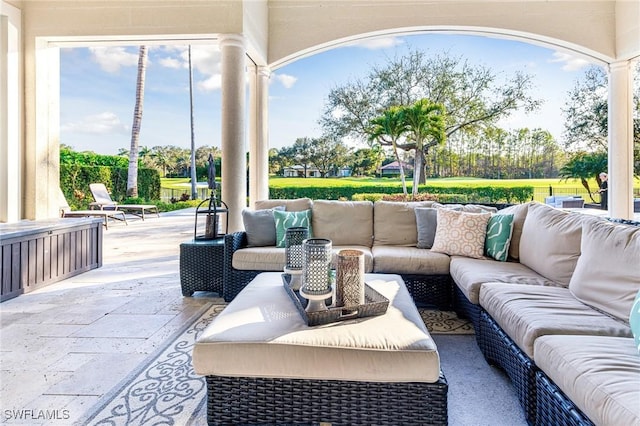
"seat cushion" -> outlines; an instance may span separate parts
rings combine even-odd
[[[623,337],[631,337],[631,331],[628,325],[597,311],[574,298],[568,288],[498,283],[486,283],[481,286],[479,300],[480,304],[529,358],[534,359],[534,343],[537,338],[546,335],[599,335]]]
[[[193,365],[197,374],[239,377],[265,377],[384,382],[438,382],[440,370],[439,356],[436,345],[427,330],[401,278],[396,275],[366,275],[366,282],[391,301],[384,315],[314,327],[308,327],[285,291],[279,273],[258,274],[202,333],[195,344],[193,352]]]
[[[374,272],[385,273],[426,275],[433,274],[437,275],[444,274],[449,274],[449,269],[450,257],[445,254],[433,252],[430,250],[413,247],[389,246],[375,245],[372,249],[374,260]]]
[[[373,243],[373,203],[369,201],[339,201],[317,200],[313,202],[312,215],[312,226],[314,237],[330,239],[334,245],[355,245],[371,247]]]
[[[478,304],[480,288],[483,283],[490,282],[503,282],[507,283],[549,286],[557,286],[554,282],[538,274],[529,268],[517,262],[501,262],[490,259],[478,259],[456,256],[452,256],[450,264],[451,276],[456,284],[471,303]]]
[[[568,286],[581,251],[580,247],[583,221],[592,220],[602,220],[579,213],[571,213],[563,211],[538,203],[531,203],[523,227],[519,250],[520,262],[547,278],[554,281],[563,286]]]
[[[629,322],[629,315],[634,299],[640,288],[640,227],[612,223],[604,220],[597,221],[585,221],[582,228],[581,253],[570,281],[569,288],[574,296],[585,303],[624,321]]]
[[[239,270],[266,271],[283,271],[286,262],[285,249],[272,246],[273,247],[253,247],[240,249],[234,252],[232,260],[232,267]],[[351,245],[349,246],[332,246],[333,257],[334,261],[331,263],[335,264],[335,258],[337,252],[344,249],[359,250],[364,253],[365,265],[365,272],[373,272],[373,255],[370,247]]]
[[[640,358],[634,348],[633,339],[618,337],[596,336],[558,336],[542,336],[535,341],[535,363],[565,394],[586,415],[597,425],[640,425]]]

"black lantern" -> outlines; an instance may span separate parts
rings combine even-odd
[[[228,233],[228,206],[222,200],[218,200],[216,196],[217,183],[216,182],[216,169],[213,155],[209,153],[208,162],[208,187],[210,191],[210,197],[202,201],[196,208],[196,215],[194,231],[194,239],[199,240],[210,240],[219,238]],[[198,217],[205,214],[205,229],[203,235],[198,235]],[[226,221],[224,232],[220,231],[220,216],[224,214]]]

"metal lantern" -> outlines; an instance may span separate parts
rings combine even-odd
[[[303,266],[303,241],[308,238],[309,233],[307,227],[291,227],[286,229],[285,234],[285,244],[286,268],[292,270],[302,270]]]
[[[208,183],[208,187],[210,191],[210,197],[204,200],[197,206],[194,231],[194,239],[199,240],[210,240],[219,238],[228,233],[228,206],[221,200],[217,200],[216,195],[217,184],[215,179],[216,173],[216,169],[213,155],[209,153],[208,162],[208,173],[207,177]],[[204,215],[206,216],[204,235],[198,235],[198,217]],[[220,230],[220,215],[226,216],[226,223],[224,231]]]
[[[310,312],[315,311],[327,310],[325,300],[330,297],[332,291],[331,286],[331,271],[332,243],[330,239],[314,238],[310,238],[303,241],[303,255],[302,286],[299,293],[309,301],[306,310]]]

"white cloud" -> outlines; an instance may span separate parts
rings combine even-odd
[[[112,112],[105,112],[94,115],[86,116],[79,121],[66,123],[61,125],[61,132],[72,132],[90,134],[127,133],[129,130],[128,126],[124,125],[116,114]]]
[[[374,50],[390,48],[404,43],[404,41],[397,37],[382,37],[378,38],[372,38],[360,40],[350,45],[355,46],[370,50]]]
[[[160,59],[159,64],[162,66],[167,68],[178,69],[184,68],[184,64],[179,60],[175,58],[174,58],[166,57],[168,58],[164,58]]]
[[[119,71],[121,67],[137,66],[138,60],[138,52],[133,53],[131,52],[127,52],[124,47],[114,46],[116,47],[90,47],[89,50],[93,56],[93,60],[98,63],[102,70],[111,73],[115,73]]]
[[[296,82],[297,82],[298,78],[291,75],[285,74],[281,74],[276,73],[274,76],[275,80],[282,84],[285,88],[289,89],[293,87]]]
[[[565,52],[555,51],[553,54],[553,59],[549,60],[550,63],[564,63],[561,69],[564,71],[576,71],[590,64],[584,59],[573,56]]]
[[[221,74],[217,74],[211,76],[205,80],[197,82],[197,89],[207,92],[213,91],[221,88]]]

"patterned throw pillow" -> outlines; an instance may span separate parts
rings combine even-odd
[[[276,246],[281,248],[285,247],[285,239],[286,229],[293,227],[305,227],[309,228],[309,237],[311,238],[312,234],[311,225],[311,210],[297,211],[298,212],[290,211],[281,211],[273,210],[276,228]]]
[[[437,216],[437,226],[432,251],[444,253],[450,255],[457,255],[475,258],[483,258],[485,239],[487,228],[487,224],[491,217],[491,213],[469,213],[446,209],[438,209]]]
[[[632,332],[635,340],[635,344],[638,351],[640,354],[640,290],[636,296],[634,303],[632,306],[629,319]]]
[[[500,215],[496,214],[491,217],[487,226],[487,233],[485,241],[485,254],[499,261],[506,261],[508,257],[513,228],[514,216],[513,214]]]

